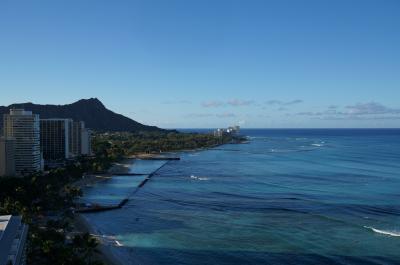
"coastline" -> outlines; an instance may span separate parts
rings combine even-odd
[[[103,239],[98,231],[87,221],[85,217],[80,214],[76,213],[73,220],[74,228],[74,232],[84,233],[88,233],[96,238],[99,242],[97,249],[98,251],[95,256],[95,259],[103,262],[108,265],[124,265],[118,258],[111,250],[111,246],[107,244],[105,239]]]
[[[208,150],[225,144],[218,144],[212,146],[192,149],[180,150],[158,153],[138,153],[125,158],[118,162],[113,163],[111,167],[107,171],[108,174],[88,175],[73,185],[82,188],[86,186],[95,184],[101,181],[104,181],[111,178],[113,174],[129,173],[131,167],[137,159],[145,159],[161,157],[166,157],[170,154],[197,152]],[[98,252],[96,255],[96,259],[104,262],[109,265],[124,265],[113,252],[112,249],[113,245],[119,246],[119,242],[111,238],[104,238],[88,221],[81,213],[74,213],[74,231],[77,232],[89,233],[99,241]],[[113,243],[109,242],[113,240]]]
[[[73,186],[81,189],[87,186],[89,186],[95,184],[99,182],[104,181],[111,178],[111,176],[108,176],[100,174],[96,174],[92,175],[86,175],[81,177],[83,178],[71,184],[71,186]]]
[[[112,174],[121,173],[129,173],[130,171],[130,167],[134,164],[135,158],[133,157],[128,157],[130,158],[125,158],[118,162],[113,163],[111,167],[109,168],[107,172],[112,175]]]
[[[99,243],[97,249],[98,251],[95,256],[95,259],[103,262],[108,265],[124,265],[112,251],[111,240],[117,245],[119,244],[115,240],[103,238],[99,232],[95,229],[94,225],[90,224],[86,218],[82,214],[78,213],[74,213],[73,222],[74,227],[73,231],[77,233],[88,233],[97,239]],[[119,162],[114,163],[108,171],[108,175],[102,174],[86,175],[72,185],[76,187],[83,188],[112,178],[112,173],[129,173],[130,167],[134,162],[135,158],[126,158]]]

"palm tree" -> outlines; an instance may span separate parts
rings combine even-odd
[[[93,237],[88,233],[83,233],[85,234],[75,236],[73,240],[73,244],[77,251],[77,254],[81,254],[83,258],[86,262],[88,265],[94,264],[93,261],[94,254],[98,252],[97,248],[98,246],[98,240]]]

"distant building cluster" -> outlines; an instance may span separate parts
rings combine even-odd
[[[233,127],[229,127],[226,129],[218,129],[214,131],[214,136],[217,137],[223,137],[225,135],[238,135],[240,132],[240,126],[231,126]]]
[[[71,119],[40,119],[39,115],[22,109],[11,109],[9,114],[3,114],[3,135],[0,139],[0,176],[24,175],[43,170],[45,166],[50,167],[54,167],[62,165],[67,161],[76,157],[84,155],[91,155],[91,132],[85,127],[85,123],[81,121],[74,121]]]

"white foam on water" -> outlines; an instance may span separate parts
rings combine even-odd
[[[325,146],[323,144],[319,144],[315,143],[310,145],[314,146],[319,147]]]
[[[118,247],[120,247],[125,246],[117,240],[115,240],[115,244],[116,243]]]
[[[371,230],[377,233],[386,235],[396,237],[400,237],[400,232],[396,231],[388,231],[382,230],[367,226],[365,226],[363,227]]]
[[[209,178],[205,177],[199,177],[192,175],[191,174],[190,178],[193,179],[201,181],[209,180]]]

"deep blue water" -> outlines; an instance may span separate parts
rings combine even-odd
[[[321,129],[305,130],[260,130],[242,130],[242,133],[250,137],[249,144],[226,145],[206,151],[182,153],[180,161],[170,161],[142,188],[132,196],[128,204],[120,210],[85,215],[89,221],[97,227],[102,234],[114,236],[125,246],[112,248],[116,255],[126,264],[335,264],[400,264],[400,129],[376,130],[325,130]],[[118,195],[118,190],[127,195],[133,184],[133,177],[121,177],[92,188],[87,194],[88,198],[107,200],[110,193]],[[133,173],[159,167],[151,161],[141,161],[132,166]]]

